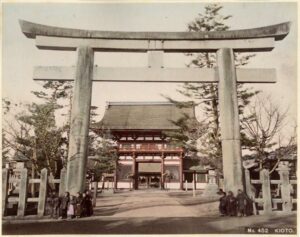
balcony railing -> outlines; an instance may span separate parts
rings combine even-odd
[[[120,151],[182,151],[182,148],[174,145],[168,144],[158,144],[148,143],[145,143],[141,144],[119,144],[118,149]]]

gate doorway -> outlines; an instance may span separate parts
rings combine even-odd
[[[161,174],[159,173],[139,173],[138,178],[138,189],[157,189],[161,187]]]
[[[160,188],[161,186],[161,162],[139,162],[138,165],[138,189],[143,189]]]

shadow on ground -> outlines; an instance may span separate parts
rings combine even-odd
[[[296,226],[296,220],[295,215],[293,216],[271,218],[263,216],[255,217],[246,217],[242,218],[234,217],[230,218],[214,217],[190,218],[191,217],[183,218],[131,218],[127,219],[121,218],[93,219],[53,222],[45,224],[46,223],[27,223],[8,225],[10,224],[3,224],[3,234],[12,235],[17,235],[21,234],[25,235],[38,234],[206,234],[204,233],[217,234],[224,233],[241,234],[245,233],[245,227],[263,226],[264,227],[279,227]]]

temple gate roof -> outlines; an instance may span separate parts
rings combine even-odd
[[[191,119],[196,120],[195,115],[195,111],[194,107],[180,108],[169,102],[108,102],[106,110],[104,116],[101,121],[92,125],[92,128],[97,129],[124,130],[175,130],[179,128],[171,121],[176,121],[186,115]]]

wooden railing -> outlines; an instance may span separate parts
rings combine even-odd
[[[259,179],[256,180],[250,179],[250,173],[248,169],[245,169],[245,173],[246,191],[247,195],[257,204],[262,204],[263,208],[260,212],[264,214],[269,214],[274,211],[291,212],[297,210],[293,210],[293,204],[297,203],[297,199],[292,196],[291,189],[292,191],[291,185],[297,185],[297,180],[293,180],[289,179],[289,170],[286,166],[284,167],[280,167],[276,170],[279,174],[280,180],[270,180],[269,170],[265,169],[262,169],[259,174]],[[273,197],[271,187],[273,184],[277,185],[277,188],[280,193],[280,197]],[[253,185],[261,185],[261,195],[257,197],[253,190],[255,190]],[[278,204],[282,204],[282,210],[278,210]],[[297,189],[295,187],[294,191],[295,193]]]
[[[37,202],[37,216],[42,217],[45,213],[46,202],[47,196],[47,192],[48,184],[59,184],[59,197],[65,192],[66,188],[66,169],[62,169],[60,179],[55,179],[48,177],[48,169],[42,169],[41,171],[40,178],[36,179],[32,179],[28,178],[28,170],[25,168],[17,170],[20,174],[18,179],[16,176],[9,175],[11,170],[6,168],[2,170],[2,216],[5,216],[7,212],[7,207],[8,203],[17,203],[17,217],[21,218],[25,216],[25,212],[27,204],[31,202]],[[39,184],[39,197],[27,197],[29,192],[29,184],[36,184]],[[9,187],[13,187],[12,183],[18,184],[18,191],[19,195],[15,197],[9,195]]]

